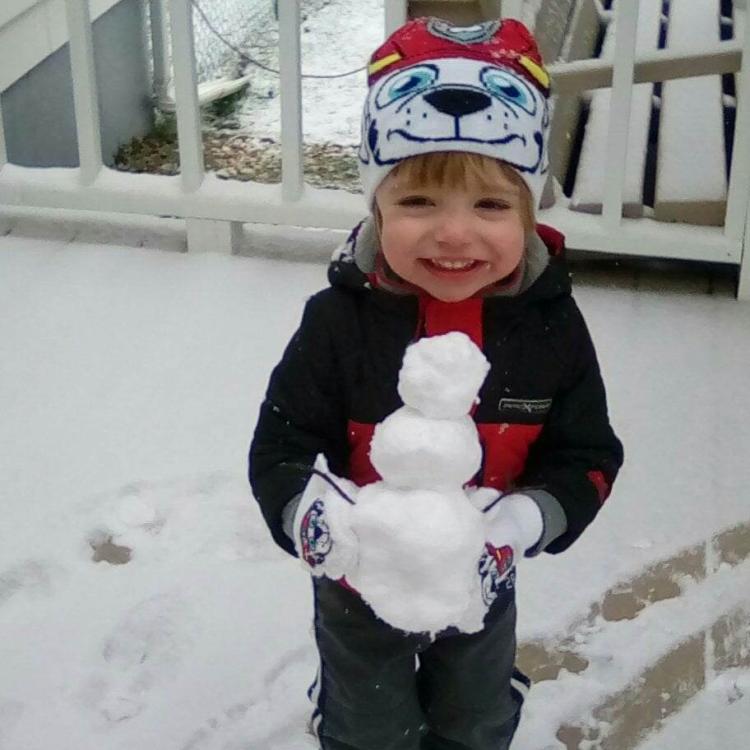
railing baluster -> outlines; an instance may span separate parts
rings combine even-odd
[[[153,84],[154,94],[158,101],[166,96],[169,79],[168,47],[169,43],[166,16],[165,0],[149,0],[150,26],[151,34],[153,65]]]
[[[66,0],[66,12],[68,31],[76,126],[81,180],[84,185],[89,185],[95,180],[102,167],[102,155],[98,98],[94,62],[89,0]]]
[[[748,137],[750,130],[750,13],[745,22],[743,46],[742,67],[736,77],[737,85],[737,105],[731,174],[728,194],[725,227],[725,234],[728,239],[735,240],[741,239],[745,234],[745,228],[748,209],[748,197],[750,193],[750,141]],[[750,260],[746,259],[746,263],[750,268]]]
[[[192,192],[198,189],[203,181],[204,170],[199,103],[198,99],[192,16],[192,3],[188,0],[170,0],[170,20],[178,136],[181,174],[184,191]]]
[[[2,98],[0,94],[0,171],[5,164],[6,164],[8,160],[6,146],[2,110]]]
[[[630,121],[638,14],[640,0],[624,0],[616,4],[615,18],[616,28],[613,79],[607,143],[607,153],[603,207],[603,220],[610,229],[614,229],[621,224],[627,161],[627,146]]]
[[[385,35],[388,36],[399,27],[405,23],[407,19],[407,0],[385,0],[384,5]]]
[[[745,204],[746,208],[746,221],[744,231],[743,250],[742,255],[740,260],[739,275],[737,290],[737,299],[750,302],[750,197],[746,196],[746,200]]]
[[[303,159],[302,106],[300,29],[300,10],[298,0],[279,0],[279,48],[280,72],[282,179],[282,196],[285,201],[297,201],[302,194],[304,186],[303,177]]]

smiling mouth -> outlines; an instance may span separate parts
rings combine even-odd
[[[472,259],[456,259],[434,258],[426,258],[421,260],[424,265],[430,270],[439,272],[458,273],[463,273],[474,270],[480,266],[485,265],[483,261]]]

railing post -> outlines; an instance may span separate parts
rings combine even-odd
[[[384,11],[385,33],[386,37],[406,22],[408,15],[408,0],[384,0]]]
[[[157,102],[166,97],[169,78],[168,55],[169,41],[164,4],[166,0],[149,0],[150,19],[153,66],[153,92]]]
[[[195,57],[192,6],[191,0],[170,0],[170,23],[176,111],[182,185],[186,193],[196,192],[204,182],[205,170],[202,143],[201,121],[197,85],[196,61]],[[186,226],[188,252],[211,252],[230,253],[236,248],[240,234],[240,223],[229,222],[187,217]]]
[[[634,67],[639,6],[640,0],[630,0],[626,2],[617,2],[615,14],[615,42],[613,80],[607,142],[607,158],[605,166],[605,182],[602,213],[604,222],[608,229],[614,230],[621,224],[627,162],[627,150],[634,76]]]
[[[99,109],[94,60],[89,0],[66,0],[66,13],[69,41],[70,63],[72,77],[77,138],[81,181],[85,185],[90,185],[96,178],[102,168],[102,156]]]
[[[284,201],[296,201],[301,197],[303,190],[302,105],[300,31],[300,9],[298,0],[279,0],[279,41],[281,117],[282,182],[282,197]]]

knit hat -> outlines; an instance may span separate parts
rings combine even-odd
[[[430,152],[461,151],[485,155],[507,162],[524,178],[538,207],[548,169],[547,142],[549,123],[548,99],[550,82],[534,38],[522,23],[510,19],[493,21],[460,28],[437,18],[418,18],[410,21],[395,31],[372,55],[368,69],[368,91],[363,113],[361,142],[359,151],[360,173],[366,200],[371,206],[376,189],[396,164],[409,157]]]

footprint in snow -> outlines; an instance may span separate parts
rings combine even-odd
[[[7,602],[18,593],[50,594],[52,589],[51,582],[56,568],[43,561],[30,559],[19,562],[0,572],[0,607]]]
[[[126,721],[138,715],[147,706],[150,691],[156,686],[175,679],[190,645],[189,626],[192,619],[187,603],[177,595],[166,594],[151,597],[126,612],[101,645],[99,653],[99,666],[82,690],[80,698],[106,721],[112,723]]]
[[[87,499],[80,507],[79,513],[85,517],[89,530],[86,537],[94,562],[125,564],[133,560],[139,562],[174,560],[199,556],[230,561],[245,559],[254,560],[272,558],[278,554],[271,540],[256,504],[251,498],[245,477],[219,472],[194,477],[154,483],[132,482],[113,492]]]
[[[287,747],[284,743],[290,740],[294,748],[301,750],[301,742],[305,746],[317,747],[317,743],[309,744],[310,738],[305,735],[305,724],[311,709],[303,690],[299,690],[290,701],[290,686],[304,684],[315,667],[315,654],[309,646],[301,646],[285,654],[266,672],[257,692],[244,700],[236,703],[204,721],[203,725],[192,732],[180,750],[254,750],[261,747],[267,750],[281,749]],[[274,711],[274,706],[285,705],[284,712]]]

